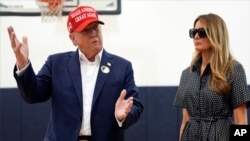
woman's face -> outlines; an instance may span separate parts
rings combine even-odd
[[[196,51],[202,52],[206,52],[208,51],[210,52],[212,48],[211,49],[211,45],[209,39],[208,40],[207,36],[204,37],[200,37],[198,33],[198,31],[194,36],[193,40]],[[197,29],[206,28],[205,24],[203,24],[199,19],[196,23],[194,28]]]

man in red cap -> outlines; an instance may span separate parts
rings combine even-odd
[[[97,12],[94,8],[87,6],[79,6],[68,15],[67,28],[69,32],[69,36],[73,44],[77,47],[76,51],[61,53],[50,55],[38,74],[35,74],[29,59],[27,37],[22,37],[22,42],[18,40],[14,31],[13,27],[9,26],[8,29],[11,45],[16,57],[16,64],[14,70],[14,76],[23,99],[28,103],[37,103],[46,101],[51,98],[52,106],[51,114],[46,135],[43,141],[125,141],[124,133],[125,129],[137,122],[143,110],[143,106],[140,101],[139,92],[134,80],[133,71],[131,62],[125,59],[107,52],[103,47],[101,26],[105,23],[99,20]]]

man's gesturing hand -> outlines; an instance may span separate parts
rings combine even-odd
[[[131,110],[131,108],[133,104],[133,97],[129,97],[128,99],[125,99],[127,91],[124,88],[121,92],[121,93],[119,97],[116,102],[115,109],[115,115],[116,119],[120,121],[124,121]]]
[[[10,26],[7,28],[11,44],[11,46],[16,57],[18,68],[21,69],[27,65],[29,61],[29,52],[27,40],[27,37],[23,37],[22,40],[24,42],[20,42],[17,38],[16,35],[12,26]]]

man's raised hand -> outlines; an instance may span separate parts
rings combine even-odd
[[[22,39],[22,42],[21,42],[17,39],[16,35],[12,26],[10,26],[7,28],[10,40],[11,46],[16,57],[17,65],[19,69],[22,69],[23,68],[28,64],[29,60],[29,52],[27,40],[28,40],[27,37],[24,36]]]

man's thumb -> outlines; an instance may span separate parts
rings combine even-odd
[[[121,92],[120,97],[119,95],[119,100],[124,100],[126,96],[126,92],[127,94],[126,89],[123,89]]]
[[[28,39],[25,35],[22,39],[24,44],[28,45],[26,44],[28,44]]]

